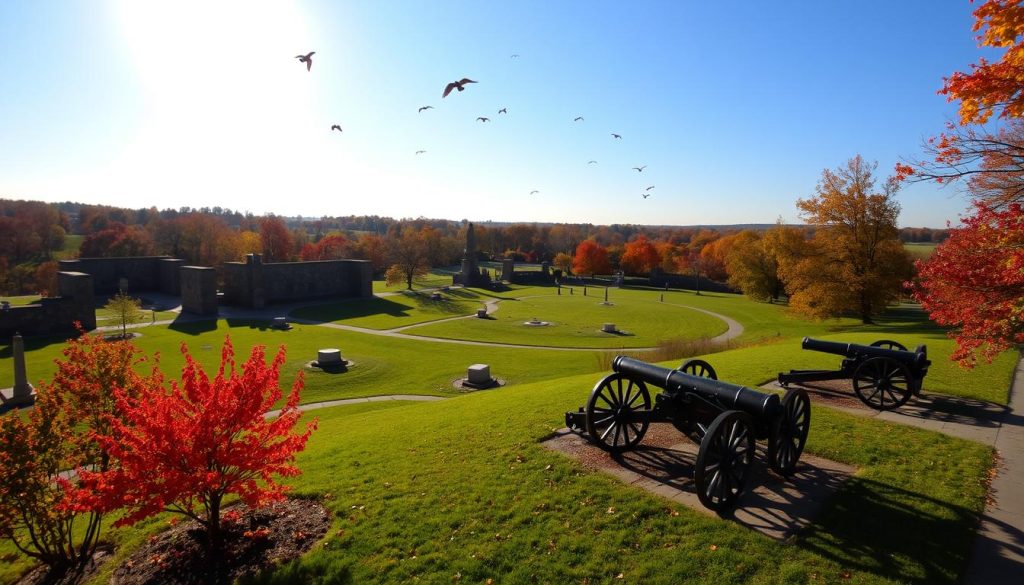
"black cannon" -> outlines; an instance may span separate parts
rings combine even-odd
[[[676,371],[624,356],[617,356],[612,363],[614,372],[596,383],[585,406],[566,414],[566,424],[570,429],[586,432],[599,447],[612,452],[624,451],[639,445],[651,422],[668,422],[700,445],[695,466],[694,479],[700,501],[708,508],[718,511],[732,506],[743,491],[754,456],[755,439],[768,439],[767,456],[771,469],[784,476],[792,474],[803,450],[810,424],[810,401],[802,389],[790,389],[781,400],[774,394],[766,394],[741,386],[720,381],[711,365],[701,360],[687,360]],[[663,389],[652,402],[647,384]]]
[[[920,394],[923,380],[931,363],[927,358],[927,347],[921,344],[912,352],[900,343],[889,340],[880,340],[868,345],[861,345],[819,340],[804,337],[801,348],[844,356],[839,370],[792,370],[788,373],[778,373],[778,382],[784,386],[794,383],[851,378],[855,394],[867,405],[879,410],[885,410],[901,406],[907,402],[912,395]]]

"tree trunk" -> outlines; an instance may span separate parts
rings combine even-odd
[[[214,559],[218,557],[221,547],[221,524],[220,511],[222,495],[214,495],[210,497],[207,521],[207,541],[209,558]]]

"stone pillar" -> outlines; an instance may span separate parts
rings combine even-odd
[[[510,258],[502,259],[502,267],[501,280],[511,282],[513,278],[514,268],[514,260]]]
[[[253,308],[263,308],[266,302],[263,275],[263,266],[261,254],[247,254],[246,261],[248,272],[248,278],[249,290],[247,296],[249,306]]]
[[[180,273],[180,268],[185,265],[185,260],[169,258],[158,259],[158,281],[160,293],[177,296],[181,296]]]
[[[71,320],[80,322],[84,330],[92,330],[96,328],[95,306],[95,299],[92,275],[79,272],[58,272],[58,287],[59,295],[73,304]],[[67,323],[67,327],[71,329],[71,323]]]
[[[542,274],[546,277],[550,276],[550,267],[549,262],[545,261],[541,263],[541,270]]]
[[[216,315],[218,311],[216,284],[216,271],[213,267],[184,266],[180,267],[180,284],[182,307],[182,311],[202,315]]]
[[[29,405],[34,402],[33,387],[27,380],[27,376],[24,355],[24,348],[22,336],[16,333],[13,337],[12,342],[12,349],[14,361],[14,384],[12,397],[8,399],[4,396],[3,401],[6,405],[13,406],[20,406]]]

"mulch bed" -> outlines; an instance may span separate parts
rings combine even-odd
[[[194,521],[184,522],[167,531],[154,536],[113,572],[111,583],[122,585],[156,584],[183,585],[217,583],[230,583],[241,577],[255,575],[271,567],[296,558],[311,548],[329,529],[331,520],[327,511],[320,503],[308,499],[292,498],[259,510],[252,510],[240,505],[227,509],[225,515],[235,510],[241,514],[237,521],[223,523],[225,549],[218,565],[207,561],[202,529]]]

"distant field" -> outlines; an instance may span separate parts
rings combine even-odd
[[[63,249],[54,253],[54,259],[57,260],[67,259],[76,257],[81,246],[84,236],[69,234],[65,236],[65,243]]]
[[[908,242],[903,244],[905,248],[915,259],[927,259],[933,252],[938,244],[934,243],[914,243]]]
[[[40,300],[40,295],[23,295],[21,296],[0,296],[0,301],[7,301],[13,306],[22,306],[31,304]]]

